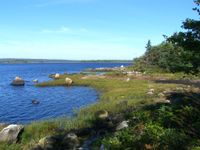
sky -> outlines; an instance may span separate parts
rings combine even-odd
[[[192,0],[0,0],[0,58],[17,58],[50,59],[84,60],[114,59],[129,60],[142,55],[145,51],[145,46],[148,40],[151,40],[153,46],[160,43],[164,40],[163,35],[171,35],[175,32],[182,30],[181,27],[182,22],[187,18],[198,18],[197,14],[191,9],[195,6]]]

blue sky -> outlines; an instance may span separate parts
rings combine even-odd
[[[177,31],[180,31],[181,22],[188,18],[198,18],[197,14],[191,9],[195,6],[192,0],[0,0],[0,58],[33,58],[56,59],[85,60],[90,59],[132,59],[141,55],[145,52],[145,46],[149,38],[151,40],[153,45],[158,44],[163,41],[163,34],[170,35]]]

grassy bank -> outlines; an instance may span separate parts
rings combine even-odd
[[[100,110],[104,110],[108,111],[110,115],[115,114],[123,113],[125,112],[128,119],[135,116],[136,112],[140,121],[134,125],[132,124],[130,129],[126,131],[127,136],[134,134],[129,131],[139,125],[155,129],[158,133],[157,128],[164,132],[165,128],[161,125],[155,126],[150,126],[153,122],[154,117],[153,112],[156,112],[156,109],[151,109],[151,111],[146,109],[144,111],[144,107],[153,105],[159,103],[166,104],[166,97],[161,93],[165,92],[174,91],[184,92],[184,90],[193,91],[198,91],[198,89],[194,87],[189,87],[186,85],[179,84],[155,83],[155,76],[150,75],[134,76],[129,77],[125,75],[117,73],[109,73],[105,75],[88,75],[82,74],[66,75],[62,75],[59,79],[46,82],[36,85],[40,87],[53,86],[66,86],[65,82],[65,78],[68,77],[72,79],[74,83],[72,84],[75,86],[87,86],[95,88],[100,94],[99,100],[97,103],[84,108],[77,112],[75,117],[71,119],[61,118],[54,120],[38,122],[34,122],[26,126],[23,133],[20,138],[20,143],[16,144],[9,145],[5,144],[0,144],[0,149],[28,149],[37,143],[42,138],[49,135],[53,135],[62,134],[64,130],[66,132],[72,129],[79,129],[83,128],[92,127],[95,119],[95,113]],[[126,138],[121,132],[122,131],[118,132],[119,136],[110,136],[108,133],[107,137],[101,139],[93,145],[98,149],[101,143],[103,143],[112,149],[121,149],[124,144],[122,143],[112,144],[112,141],[115,140],[114,142],[119,142],[122,137]],[[160,74],[156,79],[160,78],[171,79],[178,79],[179,75],[169,74]],[[154,90],[153,94],[147,94],[147,92],[152,89]],[[151,143],[149,144],[152,148],[155,145]],[[145,141],[142,146],[149,143]],[[136,136],[132,137],[129,138],[136,138]],[[129,142],[132,141],[128,138]],[[156,125],[158,124],[156,120]]]

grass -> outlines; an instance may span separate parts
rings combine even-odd
[[[114,114],[125,110],[130,107],[134,107],[143,104],[151,104],[157,102],[163,101],[164,98],[159,97],[158,94],[168,89],[174,89],[181,85],[173,84],[159,84],[147,79],[138,79],[133,77],[129,77],[132,79],[128,82],[126,80],[127,76],[110,72],[102,78],[98,76],[84,78],[87,75],[83,74],[62,75],[60,79],[50,81],[37,84],[38,87],[57,86],[66,86],[65,82],[65,78],[68,77],[72,79],[74,83],[72,84],[75,86],[87,86],[95,88],[99,93],[100,97],[98,102],[96,103],[81,109],[80,111],[76,112],[76,116],[73,118],[60,118],[53,120],[37,122],[34,122],[26,126],[22,135],[21,136],[21,143],[17,144],[10,145],[4,144],[0,144],[0,149],[4,150],[15,149],[29,149],[35,144],[42,138],[49,135],[59,134],[61,129],[67,131],[74,129],[78,129],[87,127],[91,127],[94,119],[94,115],[97,111],[102,110],[107,110],[110,114]],[[180,75],[166,74],[159,74],[163,77],[174,78]],[[148,90],[153,88],[155,91],[154,95],[151,96],[147,95]],[[125,100],[128,105],[122,105]]]

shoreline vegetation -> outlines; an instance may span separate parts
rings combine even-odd
[[[48,147],[52,149],[61,149],[88,148],[97,150],[103,147],[106,149],[121,149],[131,147],[134,149],[174,149],[179,148],[183,149],[194,148],[193,143],[200,144],[198,141],[199,132],[197,128],[198,126],[198,120],[200,113],[197,109],[200,105],[199,103],[196,104],[193,100],[198,99],[200,94],[199,85],[199,77],[192,77],[182,73],[150,73],[134,71],[134,67],[123,67],[113,71],[112,69],[103,74],[94,73],[96,72],[73,74],[64,74],[59,76],[59,78],[46,82],[35,84],[39,87],[56,86],[67,86],[65,80],[67,77],[73,80],[72,86],[88,86],[94,88],[100,92],[99,101],[76,112],[73,118],[59,118],[50,120],[35,122],[25,125],[24,129],[19,138],[19,142],[15,144],[0,144],[0,149],[30,149],[34,150],[38,148],[44,149]],[[73,133],[73,138],[68,137]],[[181,81],[187,81],[186,83]]]

